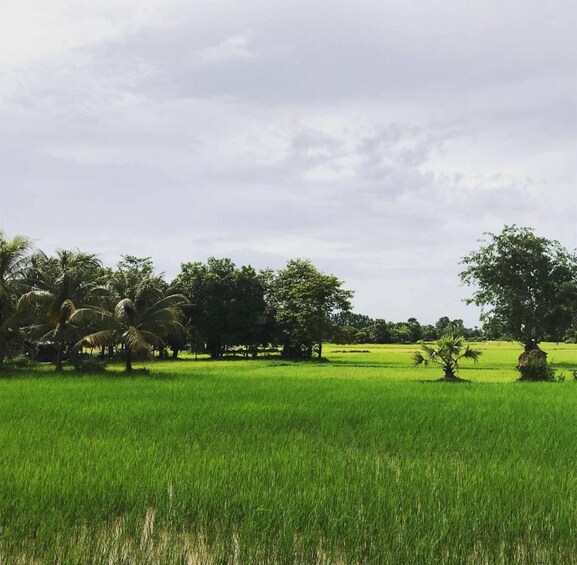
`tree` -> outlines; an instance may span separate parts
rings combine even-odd
[[[128,297],[140,311],[159,300],[167,290],[168,286],[164,279],[162,274],[155,274],[154,265],[150,257],[140,258],[126,254],[118,264],[117,268],[109,273],[107,284],[108,294],[107,292],[108,307],[111,308],[119,301]]]
[[[409,338],[412,343],[414,343],[422,339],[423,335],[423,331],[421,325],[416,318],[412,317],[408,319],[407,323],[409,334]]]
[[[443,316],[435,323],[435,327],[437,338],[442,337],[446,333],[448,333],[449,328],[451,325],[451,321],[449,317]]]
[[[107,278],[106,289],[107,291],[98,305],[105,310],[112,311],[121,300],[128,299],[133,303],[135,309],[139,312],[144,311],[167,295],[168,286],[162,274],[156,274],[153,261],[150,257],[138,257],[131,255],[123,255],[115,270],[111,270]],[[175,347],[180,344],[185,337],[178,332],[172,336],[167,336],[166,341]],[[113,355],[114,346],[109,344],[109,356]],[[164,348],[159,351],[160,356],[164,356]],[[104,347],[101,353],[104,357]]]
[[[183,295],[168,295],[143,310],[139,310],[131,299],[127,298],[120,300],[112,312],[98,307],[88,307],[76,310],[72,314],[69,321],[73,324],[90,325],[99,329],[85,336],[76,343],[76,348],[80,350],[83,346],[94,347],[103,347],[116,343],[122,343],[124,347],[126,372],[132,371],[132,353],[138,351],[147,351],[152,347],[162,348],[166,346],[164,339],[170,332],[186,332],[181,323],[182,314],[181,307],[188,302]]]
[[[199,333],[206,342],[208,351],[213,359],[223,356],[226,346],[242,345],[255,350],[257,345],[267,342],[270,338],[267,331],[269,327],[265,295],[269,273],[258,273],[250,266],[237,267],[229,258],[209,258],[206,263],[196,262],[181,264],[181,271],[171,285],[171,289],[175,292],[181,293],[189,299],[191,306],[187,308],[188,326],[191,333]]]
[[[331,316],[338,311],[348,311],[351,307],[350,301],[353,295],[352,291],[342,289],[342,282],[334,276],[319,272],[310,261],[297,259],[289,261],[285,269],[278,272],[272,284],[272,297],[277,325],[283,347],[283,357],[311,357],[316,343],[319,360],[322,355],[322,345],[325,335],[328,335],[331,327]]]
[[[18,295],[22,289],[22,282],[27,268],[31,243],[28,238],[19,235],[9,240],[0,230],[0,365],[9,352],[17,334],[12,328],[6,327],[7,320],[12,316]]]
[[[102,269],[100,261],[95,255],[73,250],[58,250],[53,258],[39,252],[30,258],[30,266],[25,276],[24,283],[28,289],[19,299],[15,312],[9,321],[10,327],[21,327],[28,336],[40,343],[53,343],[56,348],[56,371],[63,371],[63,355],[66,347],[71,347],[80,337],[81,328],[71,322],[71,317],[77,306],[88,304],[100,287]],[[75,365],[79,361],[75,355]]]
[[[370,338],[372,343],[384,344],[391,343],[392,339],[391,333],[390,326],[384,319],[375,319],[370,328]]]
[[[432,363],[441,367],[445,376],[440,380],[452,382],[463,381],[456,375],[459,368],[459,361],[462,359],[469,359],[477,363],[482,352],[478,350],[471,348],[469,344],[466,345],[463,337],[448,334],[436,341],[434,346],[423,344],[420,351],[413,352],[413,360],[415,367],[420,365],[427,366]]]
[[[570,325],[573,315],[571,298],[577,288],[577,259],[558,243],[536,235],[532,229],[513,225],[504,227],[500,234],[488,233],[480,249],[464,257],[461,262],[465,268],[460,274],[461,281],[475,288],[472,298],[467,301],[483,308],[481,318],[490,333],[510,336],[523,344],[526,352],[537,349],[539,343],[547,336],[562,336]]]

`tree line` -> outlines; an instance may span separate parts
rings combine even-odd
[[[414,317],[409,318],[406,322],[395,322],[382,319],[374,319],[368,316],[349,311],[336,313],[333,317],[333,328],[331,341],[338,344],[409,344],[424,341],[434,341],[447,334],[458,335],[470,340],[482,340],[486,338],[482,329],[478,327],[470,328],[466,327],[462,319],[451,319],[446,316],[441,317],[435,324],[422,324]]]
[[[524,347],[525,364],[545,363],[539,344],[543,340],[577,341],[577,256],[556,241],[537,236],[531,228],[505,226],[500,234],[486,233],[479,248],[461,259],[461,282],[473,290],[467,301],[481,307],[482,328],[466,328],[461,320],[442,317],[434,324],[421,324],[415,317],[403,322],[390,322],[351,312],[352,294],[336,276],[320,272],[309,260],[293,259],[282,270],[256,270],[250,266],[239,267],[228,258],[183,263],[177,276],[171,282],[155,271],[152,259],[125,255],[115,268],[105,267],[96,255],[76,250],[60,250],[50,256],[35,248],[25,236],[7,237],[0,231],[0,362],[23,353],[35,359],[53,361],[59,371],[67,361],[80,368],[83,350],[96,351],[102,358],[123,356],[127,370],[131,370],[133,357],[152,354],[177,357],[181,350],[206,353],[216,360],[228,354],[251,356],[273,351],[292,359],[322,357],[323,343],[328,340],[338,343],[411,343],[436,340],[447,334],[472,339],[507,339],[519,341]]]
[[[206,353],[215,359],[231,353],[255,357],[261,352],[273,349],[288,359],[321,357],[323,342],[331,333],[333,315],[351,310],[352,291],[343,288],[343,282],[333,275],[322,273],[309,261],[298,259],[288,261],[286,267],[277,271],[267,269],[258,271],[250,266],[237,266],[229,259],[210,258],[205,262],[184,263],[175,279],[167,282],[163,275],[156,273],[152,259],[125,255],[115,268],[105,267],[97,256],[77,250],[59,250],[51,256],[33,248],[29,239],[22,236],[10,238],[0,233],[0,361],[25,353],[34,359],[53,361],[60,372],[67,361],[80,368],[83,350],[96,351],[103,359],[122,355],[130,372],[134,356],[156,355],[177,357],[181,350]]]

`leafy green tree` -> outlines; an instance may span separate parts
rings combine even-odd
[[[106,285],[106,292],[97,305],[106,310],[113,311],[116,305],[122,300],[127,299],[131,300],[138,313],[144,311],[168,294],[168,286],[162,273],[156,274],[154,264],[150,257],[138,257],[131,255],[123,255],[116,268],[108,273]],[[172,336],[166,336],[166,342],[175,347],[176,354],[185,337],[179,333]],[[109,344],[109,356],[113,355],[114,347],[119,344]],[[159,349],[159,355],[163,357],[165,349]],[[104,355],[104,347],[101,354]]]
[[[258,273],[250,266],[237,267],[230,259],[209,258],[206,263],[196,262],[182,264],[180,273],[171,284],[171,289],[184,295],[190,300],[191,306],[187,308],[188,324],[191,334],[200,334],[206,342],[208,351],[212,358],[222,357],[227,346],[243,345],[256,351],[256,345],[270,341],[270,326],[265,297],[269,277],[267,273]]]
[[[422,339],[423,335],[423,331],[421,325],[416,318],[412,317],[408,319],[407,323],[410,342],[414,343]]]
[[[102,269],[101,262],[95,255],[73,250],[58,250],[53,258],[40,251],[31,257],[25,280],[28,290],[20,297],[14,314],[9,321],[10,327],[21,327],[25,334],[39,343],[54,343],[56,348],[56,371],[63,371],[63,355],[66,348],[71,347],[80,336],[82,329],[71,322],[71,317],[78,305],[88,304],[97,292],[101,283]],[[79,360],[74,355],[75,365]]]
[[[124,347],[126,372],[132,371],[132,362],[133,352],[148,351],[151,347],[162,348],[166,346],[164,339],[171,333],[186,332],[185,328],[181,325],[182,313],[181,307],[187,303],[187,299],[181,295],[168,295],[142,310],[138,309],[134,302],[128,298],[120,300],[112,312],[98,307],[88,307],[75,310],[71,315],[70,324],[88,325],[97,329],[79,340],[75,347],[103,347],[117,343],[122,343]]]
[[[371,343],[386,344],[392,342],[392,336],[391,332],[390,325],[386,320],[382,319],[375,319],[370,328],[370,333]]]
[[[413,360],[415,367],[421,365],[426,366],[432,363],[442,368],[444,376],[441,380],[452,382],[463,380],[456,375],[459,368],[459,362],[463,359],[469,359],[477,363],[482,352],[476,349],[471,348],[469,344],[466,344],[463,337],[448,334],[437,340],[433,346],[425,344],[421,345],[421,351],[414,352],[413,356]]]
[[[451,325],[451,321],[449,317],[443,316],[435,323],[435,327],[437,338],[442,337],[446,332],[447,334]]]
[[[331,316],[339,311],[348,311],[351,307],[352,291],[342,289],[342,281],[332,275],[326,275],[317,270],[310,261],[297,259],[289,261],[285,269],[278,272],[272,285],[272,297],[280,340],[283,345],[283,357],[311,357],[316,344],[318,357],[322,357],[322,344],[325,336],[329,335],[331,327]]]
[[[28,265],[31,243],[29,239],[23,236],[19,236],[9,239],[0,231],[0,365],[11,350],[17,335],[13,328],[6,327],[7,320],[13,315],[15,304],[20,293],[23,289],[22,284]]]
[[[438,339],[439,335],[438,334],[435,326],[430,324],[427,324],[422,326],[422,339],[426,341],[432,341]]]
[[[110,272],[107,282],[109,307],[111,307],[119,301],[126,298],[130,299],[140,311],[159,300],[167,290],[168,286],[164,279],[162,274],[156,274],[153,262],[150,257],[141,258],[125,254],[115,270]]]
[[[467,301],[483,308],[481,318],[491,332],[510,336],[523,344],[526,352],[539,348],[537,344],[547,336],[562,336],[570,325],[573,315],[571,297],[577,287],[577,259],[558,243],[536,235],[532,229],[514,226],[504,226],[500,234],[489,233],[481,248],[461,259],[465,269],[459,274],[463,283],[474,287],[473,296]]]

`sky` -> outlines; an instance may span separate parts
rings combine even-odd
[[[239,265],[280,268],[291,258],[308,258],[322,271],[337,275],[354,294],[355,311],[398,322],[413,316],[428,324],[445,315],[478,324],[478,309],[463,302],[472,292],[459,284],[459,259],[479,247],[484,232],[499,232],[506,223],[533,227],[540,235],[558,240],[569,249],[577,248],[577,4],[572,0],[354,0],[241,0],[21,0],[4,5],[0,22],[0,229],[8,235],[27,234],[46,252],[68,247],[98,254],[107,265],[114,265],[123,254],[150,256],[170,280],[183,262],[230,256]]]

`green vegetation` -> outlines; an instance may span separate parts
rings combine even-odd
[[[467,301],[484,308],[481,317],[486,326],[499,335],[505,334],[522,343],[526,352],[537,349],[539,343],[547,336],[558,342],[575,323],[577,308],[577,256],[568,252],[559,242],[536,236],[532,229],[513,226],[504,226],[500,234],[486,234],[487,240],[480,249],[463,258],[462,263],[465,268],[460,275],[463,282],[474,287],[473,297]]]
[[[558,244],[535,236],[531,229],[508,226],[478,251],[464,258],[463,282],[473,285],[473,302],[484,307],[484,329],[467,330],[461,321],[442,316],[435,325],[421,325],[415,317],[397,324],[351,312],[351,294],[337,277],[321,273],[310,261],[293,260],[278,272],[236,266],[229,258],[187,263],[171,283],[155,271],[152,259],[125,256],[114,270],[104,266],[95,255],[61,249],[52,257],[31,249],[28,238],[0,239],[0,563],[82,563],[525,563],[577,562],[574,509],[577,408],[577,370],[577,346],[548,344],[546,354],[537,345],[546,338],[574,340],[577,323],[577,259]],[[331,337],[340,343],[402,342],[415,344],[367,347],[322,345]],[[460,381],[469,380],[470,386],[423,385],[422,380]],[[475,361],[483,354],[483,364],[459,367],[460,359]],[[517,383],[517,368],[523,380],[548,380],[556,383]],[[481,341],[504,335],[518,343]],[[169,346],[174,360],[166,361]]]
[[[441,380],[450,381],[460,381],[464,380],[457,376],[461,359],[468,359],[476,363],[483,352],[466,344],[462,337],[449,334],[437,340],[434,345],[422,344],[420,351],[416,351],[413,355],[413,361],[415,366],[433,364],[439,366],[443,371],[444,376]]]
[[[483,328],[465,328],[462,320],[443,316],[434,324],[422,325],[415,317],[396,323],[351,312],[352,291],[343,288],[343,282],[333,275],[320,272],[309,260],[291,259],[284,269],[256,271],[252,266],[238,267],[228,258],[182,263],[180,273],[170,283],[155,271],[152,259],[125,255],[114,270],[104,266],[96,256],[76,250],[58,250],[53,258],[31,248],[28,238],[9,239],[0,232],[0,363],[21,353],[34,360],[51,360],[60,372],[68,361],[81,370],[82,347],[99,348],[102,360],[123,357],[129,371],[133,355],[167,357],[168,347],[176,359],[180,351],[208,352],[213,360],[242,352],[245,357],[274,352],[286,359],[322,359],[323,343],[330,339],[337,343],[413,343],[438,339],[449,333],[469,339],[515,339],[524,344],[525,352],[537,349],[543,339],[574,341],[577,324],[577,256],[563,248],[560,243],[536,236],[531,229],[506,225],[500,234],[487,234],[489,242],[462,259],[461,281],[474,287],[471,302],[483,307]],[[538,363],[517,360],[523,379],[546,380],[552,375],[545,358]],[[148,319],[150,308],[169,300],[170,308],[157,313],[162,319]]]
[[[464,365],[459,374],[473,383],[459,387],[419,381],[438,378],[438,367],[411,368],[411,356],[418,346],[369,346],[360,351],[354,346],[324,346],[329,363],[295,363],[279,360],[239,361],[149,361],[150,375],[126,376],[120,363],[103,375],[93,376],[68,370],[58,375],[47,367],[6,370],[0,380],[0,562],[30,563],[34,557],[45,563],[176,563],[187,562],[292,563],[377,562],[388,563],[567,563],[577,561],[575,506],[577,441],[577,385],[569,377],[562,383],[518,383],[514,364],[523,347],[515,343],[475,343],[483,353],[481,365]],[[577,346],[547,344],[551,363],[566,377],[577,368]]]

